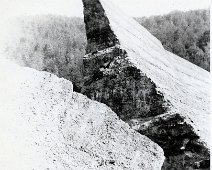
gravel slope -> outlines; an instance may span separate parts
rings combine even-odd
[[[128,125],[119,119],[114,112],[105,105],[91,100],[84,96],[73,92],[72,83],[64,79],[60,79],[54,75],[44,72],[40,72],[32,69],[20,67],[1,59],[0,62],[0,121],[0,143],[1,147],[0,154],[0,169],[5,170],[27,170],[31,169],[38,170],[44,169],[59,170],[82,170],[97,169],[102,170],[119,169],[136,170],[140,169],[147,170],[156,170],[160,169],[164,161],[163,150],[156,144],[146,137],[130,129]]]

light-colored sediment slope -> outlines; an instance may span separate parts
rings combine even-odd
[[[19,67],[6,61],[0,60],[0,143],[1,147],[0,152],[0,169],[5,170],[40,170],[44,169],[55,170],[92,170],[97,169],[102,170],[119,169],[136,170],[140,169],[147,170],[156,170],[160,169],[164,161],[163,150],[156,144],[146,137],[129,128],[127,124],[120,120],[114,112],[105,105],[91,100],[84,96],[73,92],[72,83],[64,79],[59,78],[46,72],[40,72],[32,69]]]
[[[127,51],[129,60],[148,77],[156,84],[156,89],[164,95],[165,100],[169,100],[172,105],[170,112],[182,114],[183,116],[187,117],[187,121],[193,124],[196,129],[196,131],[206,143],[209,146],[209,113],[210,115],[209,106],[209,87],[210,83],[209,72],[208,72],[193,64],[165,50],[159,40],[153,36],[143,27],[131,18],[126,15],[110,1],[104,0],[100,0],[107,16],[110,22],[111,29],[112,29],[120,42],[121,47]]]
[[[85,81],[82,89],[82,93],[93,99],[106,104],[119,115],[121,119],[130,124],[132,128],[147,136],[162,147],[167,158],[162,170],[177,169],[185,170],[190,169],[204,169],[209,168],[210,156],[210,127],[209,88],[210,82],[209,73],[201,68],[165,50],[160,41],[153,36],[143,27],[113,4],[111,0],[83,0],[84,10],[84,18],[88,43],[86,52],[88,53],[84,56],[84,67]]]

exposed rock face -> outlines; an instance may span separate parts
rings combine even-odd
[[[110,106],[123,120],[127,120],[140,118],[144,118],[158,115],[164,113],[167,109],[168,103],[165,103],[162,95],[157,93],[155,89],[155,84],[148,78],[138,69],[131,64],[126,58],[127,56],[126,52],[118,47],[120,46],[115,46],[106,50],[107,56],[103,51],[97,54],[89,54],[84,58],[85,74],[86,78],[85,83],[85,89],[84,93],[93,100],[97,100]]]
[[[174,167],[178,169],[204,169],[202,168],[196,168],[196,164],[201,160],[201,162],[207,162],[210,156],[209,151],[206,145],[202,142],[201,142],[200,138],[195,131],[191,124],[185,121],[185,118],[178,114],[167,114],[160,116],[156,117],[153,119],[147,120],[144,122],[134,122],[130,125],[135,129],[142,134],[146,134],[150,138],[163,147],[164,153],[167,158],[162,169],[170,170]],[[211,165],[207,163],[208,164],[203,166],[208,169]],[[135,124],[139,125],[137,128]]]
[[[0,130],[0,139],[1,143],[0,158],[0,169],[5,170],[12,170],[16,169],[27,170],[31,169],[38,170],[48,169],[55,170],[100,170],[125,169],[136,170],[140,169],[147,170],[147,169],[156,170],[160,169],[164,161],[163,150],[156,144],[146,137],[134,131],[126,123],[122,122],[112,110],[105,105],[91,100],[80,94],[73,92],[72,83],[64,79],[61,79],[49,73],[36,71],[32,69],[22,68],[15,65],[0,61]]]
[[[105,16],[105,12],[102,6],[98,0],[93,0],[93,3],[95,3],[95,6],[91,6],[90,4],[90,0],[85,0],[83,4],[90,8],[84,8],[85,18],[86,28],[87,32],[88,44],[87,49],[87,53],[94,52],[96,52],[101,49],[102,50],[108,47],[113,47],[116,43],[117,45],[118,41],[116,37],[111,29],[109,25],[109,21],[107,17]],[[98,20],[91,20],[94,18],[98,18]],[[93,26],[96,25],[96,27]],[[95,36],[92,35],[96,34],[95,35]]]
[[[108,0],[83,0],[84,6],[85,21],[88,41],[87,54],[84,58],[85,83],[82,92],[90,98],[106,104],[114,111],[134,129],[147,136],[157,143],[164,149],[167,160],[164,164],[163,169],[196,169],[200,162],[205,162],[208,166],[209,152],[209,73],[200,68],[165,50],[160,42],[146,30],[116,7]],[[102,30],[109,30],[110,34],[105,34]],[[93,30],[99,30],[98,34]],[[101,23],[101,18],[105,19]],[[108,44],[105,42],[109,40]]]

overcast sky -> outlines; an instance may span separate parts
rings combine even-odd
[[[82,8],[82,0],[0,0],[0,15],[8,17],[9,16],[29,15],[40,14],[56,14],[70,16],[82,16],[83,9]],[[175,10],[187,11],[193,9],[200,9],[209,8],[210,0],[111,0],[130,15],[133,16],[147,16],[165,14]]]

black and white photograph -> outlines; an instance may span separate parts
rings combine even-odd
[[[0,0],[0,170],[210,170],[211,115],[212,97],[210,89],[212,79],[210,73],[210,0]]]

